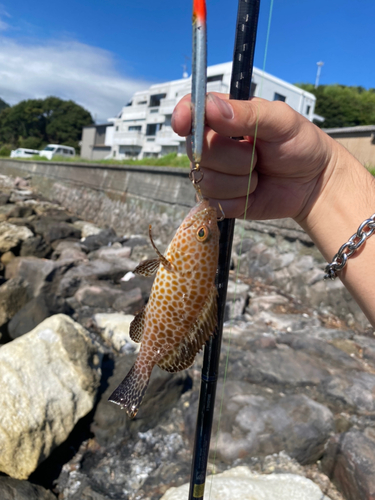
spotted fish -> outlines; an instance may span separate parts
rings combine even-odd
[[[180,226],[164,255],[159,252],[153,242],[150,228],[150,239],[157,253],[157,258],[143,262],[134,270],[136,274],[147,276],[157,273],[153,285],[148,303],[135,317],[130,326],[130,336],[134,342],[141,342],[141,347],[134,365],[126,377],[110,397],[109,400],[123,407],[132,419],[137,413],[147,388],[153,367],[157,365],[168,372],[175,372],[183,370],[191,366],[197,353],[213,333],[217,323],[217,292],[214,284],[218,258],[219,244],[219,234],[216,209],[209,206],[208,200],[201,200],[188,214]]]

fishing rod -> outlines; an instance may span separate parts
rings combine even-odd
[[[189,496],[188,500],[203,499],[206,477],[214,410],[217,383],[227,289],[231,258],[231,254],[235,221],[234,219],[225,219],[219,223],[220,234],[218,270],[217,275],[218,305],[218,325],[214,336],[210,338],[205,347],[203,365],[201,376],[201,384],[193,454]],[[260,4],[260,0],[239,0],[230,90],[230,99],[243,100],[248,100],[250,95],[256,37]],[[193,89],[194,93],[194,63],[197,59],[197,40],[201,48],[202,42],[201,31],[194,22],[193,16]],[[195,162],[193,143],[193,157],[192,182],[197,181],[196,175],[199,170],[199,161]],[[193,105],[193,133],[196,121],[195,110]],[[198,56],[198,60],[202,61],[202,56]],[[194,0],[194,9],[197,4]],[[198,118],[198,126],[201,123]],[[204,51],[204,61],[206,56]]]

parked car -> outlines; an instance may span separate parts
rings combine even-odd
[[[40,155],[41,157],[45,157],[50,160],[54,157],[56,156],[71,157],[75,156],[76,153],[74,148],[72,147],[62,145],[50,144],[49,143],[41,152],[40,150]]]
[[[39,155],[40,151],[38,150],[22,148],[17,148],[19,149],[13,150],[11,152],[10,157],[13,158],[29,158],[35,155]]]

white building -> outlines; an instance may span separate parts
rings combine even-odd
[[[174,107],[180,99],[191,91],[191,77],[151,86],[148,90],[135,93],[131,101],[114,120],[113,140],[111,152],[112,157],[118,159],[132,158],[137,159],[148,157],[159,157],[172,152],[185,153],[185,140],[174,133],[171,127],[171,117]],[[316,99],[314,95],[258,69],[254,67],[251,94],[271,101],[276,100],[284,101],[311,121],[313,120]],[[214,91],[224,93],[229,93],[232,62],[207,67],[207,92]]]

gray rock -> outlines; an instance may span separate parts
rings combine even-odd
[[[111,279],[117,281],[127,272],[132,270],[136,267],[136,263],[132,260],[123,258],[113,262],[108,262],[100,260],[95,260],[85,263],[83,263],[67,271],[61,280],[57,291],[61,296],[66,297],[73,296],[81,284],[100,279]]]
[[[302,351],[295,351],[287,346],[279,347],[275,349],[258,350],[253,352],[231,349],[230,358],[230,365],[228,371],[230,377],[258,384],[265,383],[274,383],[282,385],[286,384],[294,386],[313,385],[317,385],[329,376],[329,372],[318,361]]]
[[[44,240],[40,235],[36,235],[31,237],[24,241],[23,241],[21,245],[20,256],[32,256],[40,258],[44,258],[49,256],[51,254],[52,250],[51,246],[47,244]]]
[[[216,453],[218,458],[229,464],[238,459],[254,456],[264,456],[279,452],[283,450],[302,464],[313,463],[322,456],[325,444],[334,430],[334,420],[333,415],[329,409],[304,395],[294,395],[282,397],[269,394],[263,392],[264,396],[252,394],[253,390],[249,384],[228,382],[225,391],[225,395],[221,418],[222,422],[221,429],[218,436]]]
[[[17,479],[26,479],[35,469],[39,463],[47,457],[53,449],[65,440],[77,422],[93,408],[96,391],[99,385],[100,375],[99,359],[85,329],[66,316],[58,315],[46,320],[31,332],[16,340],[0,347],[0,379],[4,382],[0,395],[0,447],[2,451],[0,458],[0,470]]]
[[[357,411],[375,411],[375,375],[371,373],[361,372],[342,373],[338,376],[329,377],[322,383],[321,390],[326,396],[327,398],[353,408]]]
[[[90,253],[88,257],[91,260],[100,259],[108,261],[113,261],[118,259],[130,257],[132,249],[129,247],[121,247],[123,246],[117,247],[112,246],[110,247],[102,247],[95,251]],[[114,245],[119,245],[119,243],[115,243]]]
[[[301,476],[293,474],[274,474],[264,475],[254,474],[248,467],[240,466],[207,478],[206,487],[207,492],[212,500],[221,500],[225,499],[240,500],[330,500],[327,496],[323,494],[319,487],[310,480]],[[160,500],[184,500],[188,497],[189,491],[189,485],[185,484],[178,488],[171,488]]]
[[[0,206],[5,205],[9,202],[10,196],[8,193],[0,192]]]
[[[56,500],[56,497],[49,491],[45,489],[41,486],[25,481],[20,480],[8,477],[0,477],[0,496],[1,500]]]
[[[42,235],[45,241],[49,244],[53,241],[70,237],[79,239],[81,236],[80,230],[75,227],[71,224],[63,221],[56,220],[56,218],[48,217],[44,217],[32,223],[35,233]]]
[[[20,227],[3,221],[0,225],[0,253],[6,252],[16,247],[23,241],[33,236],[32,231],[26,227]]]
[[[134,318],[134,315],[115,313],[97,313],[94,317],[94,321],[101,330],[102,337],[111,344],[114,349],[119,352],[138,352],[140,347],[140,343],[136,343],[131,340],[129,334],[129,330],[130,324]]]
[[[90,252],[98,249],[101,247],[106,246],[118,240],[118,238],[115,231],[111,228],[107,228],[100,231],[100,233],[91,235],[85,238],[83,242]]]
[[[344,434],[336,435],[330,439],[322,463],[322,469],[324,473],[328,475],[347,500],[372,500],[375,496],[375,441],[369,438],[363,433],[357,430],[353,430]]]
[[[35,297],[34,297],[21,308],[15,314],[8,323],[8,333],[10,338],[14,339],[28,333],[44,320],[52,315],[61,313],[70,315],[73,311],[72,309],[64,299],[53,294],[42,293]]]
[[[26,282],[21,278],[17,278],[6,281],[3,285],[0,286],[0,326],[1,326],[8,322],[31,298],[30,290]]]

